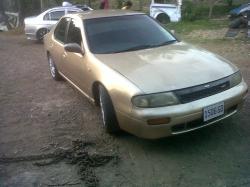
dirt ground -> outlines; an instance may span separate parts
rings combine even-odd
[[[111,161],[104,165],[92,169],[99,181],[99,186],[177,186],[196,187],[204,186],[229,187],[250,186],[250,102],[248,97],[242,110],[238,114],[215,125],[191,133],[158,140],[144,140],[125,133],[117,137],[110,136],[103,132],[98,108],[90,103],[76,91],[65,82],[56,82],[51,79],[43,49],[43,45],[26,40],[23,35],[11,35],[0,33],[0,187],[59,186],[86,186],[86,182],[80,180],[78,165],[73,165],[64,160],[45,166],[35,166],[33,157],[40,158],[60,150],[66,150],[73,146],[71,142],[78,139],[95,144],[86,148],[88,154],[116,155],[120,158],[118,162]],[[205,39],[194,42],[233,61],[241,70],[246,81],[250,86],[250,43],[242,40],[224,39]],[[12,161],[4,161],[3,158],[12,158]],[[14,158],[24,158],[19,161]]]

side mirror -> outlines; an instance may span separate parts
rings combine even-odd
[[[75,43],[68,43],[70,44],[65,44],[64,47],[65,51],[69,52],[78,53],[84,55],[84,51],[80,46],[79,44]]]

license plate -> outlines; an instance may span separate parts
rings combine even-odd
[[[220,102],[220,103],[215,104],[204,108],[203,111],[203,116],[204,122],[205,122],[212,119],[222,115],[224,114],[224,102]]]

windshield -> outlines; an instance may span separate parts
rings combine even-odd
[[[121,52],[132,51],[149,48],[158,47],[163,45],[167,45],[171,43],[176,42],[176,39],[167,31],[151,18],[146,15],[132,15],[128,16],[121,16],[100,18],[90,19],[84,20],[85,28],[89,47],[92,53],[98,54],[117,53]]]

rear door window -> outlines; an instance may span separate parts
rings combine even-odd
[[[49,13],[45,14],[45,15],[43,19],[46,20],[50,20],[50,13]]]
[[[50,12],[50,20],[55,21],[59,20],[61,17],[65,15],[65,11],[63,10],[61,11],[56,11]]]
[[[163,4],[176,4],[176,0],[155,0],[154,2],[156,3]]]

